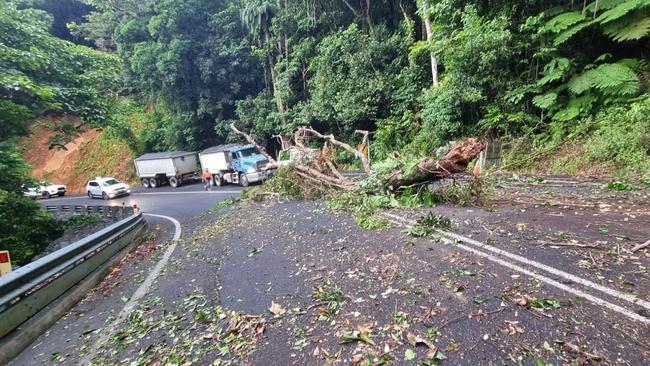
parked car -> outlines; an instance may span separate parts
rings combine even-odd
[[[269,162],[264,155],[260,154],[254,146],[250,145],[245,145],[229,144],[212,147],[202,151],[199,155],[200,162],[203,169],[207,169],[214,176],[213,184],[220,186],[230,183],[238,184],[245,187],[252,183],[263,181],[273,175],[274,170],[268,168]]]
[[[127,184],[120,182],[116,179],[111,177],[95,177],[97,178],[88,182],[86,188],[87,194],[89,198],[93,198],[100,197],[106,200],[118,197],[118,196],[129,195],[131,192],[131,187]]]
[[[177,151],[168,152],[150,153],[141,156],[134,160],[137,175],[141,180],[142,186],[146,188],[156,188],[163,184],[167,184],[175,188],[180,186],[186,181],[192,181],[197,179],[200,168],[197,154],[193,152]]]
[[[65,195],[67,191],[67,189],[65,185],[52,184],[48,182],[42,182],[34,187],[30,187],[25,184],[22,185],[23,195],[34,198],[50,198],[53,196],[57,196],[61,197]]]

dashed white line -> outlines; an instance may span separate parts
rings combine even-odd
[[[492,255],[466,245],[452,242],[449,238],[459,240],[467,243],[493,252],[534,267],[538,268],[593,289],[600,291],[617,298],[631,302],[634,304],[646,307],[647,302],[632,295],[619,292],[619,291],[594,283],[590,281],[514,254],[508,252],[500,249],[491,247],[472,239],[453,233],[448,232],[441,230],[436,230],[442,235],[447,236],[441,240],[448,244],[453,244],[457,247],[524,274],[555,287],[578,296],[582,297],[591,302],[600,305],[624,315],[631,319],[641,322],[645,324],[650,324],[650,319],[640,315],[632,311],[575,288],[568,286],[550,278],[533,272],[515,264],[506,261]],[[411,227],[416,221],[396,215],[388,213],[383,214],[391,222],[400,226]]]

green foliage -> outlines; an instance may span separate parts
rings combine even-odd
[[[622,168],[631,176],[642,177],[650,177],[650,118],[650,95],[644,95],[641,99],[626,107],[614,107],[597,115],[594,122],[595,129],[591,137],[586,140],[585,158],[590,162]]]
[[[0,63],[0,100],[10,100],[15,105],[11,106],[4,101],[1,110],[22,105],[33,113],[40,113],[46,111],[57,111],[79,115],[88,122],[101,123],[108,119],[108,105],[99,91],[113,88],[119,68],[119,59],[111,55],[97,51],[56,38],[48,32],[50,19],[46,13],[33,9],[18,10],[11,2],[1,2],[0,7]],[[11,113],[14,118],[20,117],[23,121],[27,114],[23,111]]]
[[[302,178],[297,175],[293,170],[282,167],[277,170],[275,175],[265,183],[265,188],[266,188],[273,192],[279,193],[289,198],[303,198],[314,195],[319,196],[321,192],[317,192],[319,190],[314,190],[315,192],[305,190],[301,184]]]
[[[449,230],[452,224],[451,220],[447,216],[432,213],[428,213],[427,215],[417,220],[415,224],[407,230],[407,233],[412,236],[419,237],[425,237],[434,235],[438,229],[443,230]]]
[[[48,213],[40,210],[38,204],[32,199],[23,196],[19,193],[10,192],[0,189],[0,239],[0,250],[8,250],[15,265],[23,265],[28,263],[31,258],[42,251],[50,241],[62,235],[62,226]]]
[[[246,31],[240,22],[237,7],[229,2],[196,0],[187,1],[159,0],[150,9],[146,3],[133,12],[121,18],[114,27],[114,37],[120,55],[124,58],[127,75],[139,90],[160,99],[165,117],[151,128],[154,133],[150,146],[167,149],[199,149],[225,141],[224,126],[235,117],[235,102],[259,91],[263,80],[258,77],[262,72],[257,60],[251,53],[251,44],[246,38]],[[120,5],[111,6],[106,4],[108,14],[120,14]],[[215,131],[215,120],[218,127]]]
[[[616,181],[612,181],[608,182],[607,187],[612,190],[617,191],[626,191],[633,190],[633,186],[628,183],[623,181],[617,180]]]
[[[378,230],[390,227],[389,221],[384,218],[377,215],[372,215],[360,214],[354,217],[356,223],[361,227],[370,230]]]
[[[449,140],[475,132],[482,116],[480,112],[488,107],[489,103],[504,96],[503,92],[510,86],[510,78],[511,58],[516,57],[521,50],[513,44],[513,36],[508,27],[508,20],[504,17],[489,19],[480,16],[475,8],[467,6],[460,15],[460,26],[453,31],[443,24],[436,27],[436,46],[445,70],[440,84],[425,91],[420,100],[422,108],[422,128],[409,146],[408,151],[420,155],[426,155]]]
[[[495,183],[491,177],[487,174],[481,174],[479,175],[470,175],[467,179],[447,185],[443,190],[441,194],[441,199],[445,202],[462,206],[481,205],[487,203],[492,196]]]
[[[89,214],[87,215],[75,215],[69,219],[64,221],[62,225],[64,229],[76,228],[86,226],[94,225],[100,223],[102,220],[100,215],[96,214]]]

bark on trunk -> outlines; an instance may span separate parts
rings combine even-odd
[[[436,180],[446,178],[454,174],[464,172],[470,161],[474,160],[485,147],[485,144],[476,138],[471,138],[455,143],[445,155],[439,160],[428,158],[424,159],[417,164],[416,170],[413,174],[407,175],[403,168],[390,175],[386,182],[386,187],[394,189],[425,183]]]
[[[420,8],[421,16],[424,22],[427,40],[431,44],[433,37],[431,21],[428,16],[427,11],[427,5],[422,0],[420,3]],[[433,86],[437,86],[439,82],[438,77],[438,66],[437,59],[434,52],[430,50],[430,57],[432,77]]]

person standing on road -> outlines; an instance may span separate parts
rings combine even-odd
[[[212,176],[208,169],[206,168],[204,172],[203,171],[202,179],[204,183],[204,190],[208,191],[209,189],[210,191],[210,187],[212,184]]]

